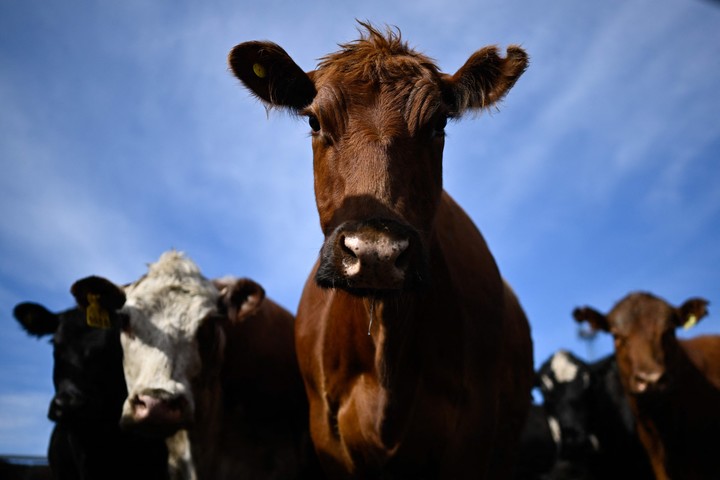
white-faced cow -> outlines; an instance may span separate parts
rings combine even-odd
[[[305,73],[279,45],[255,41],[238,44],[228,56],[231,69],[250,91],[271,107],[281,108],[306,117],[312,132],[315,195],[324,241],[319,257],[305,285],[298,308],[296,330],[297,353],[309,400],[312,439],[327,472],[334,478],[428,478],[461,479],[509,478],[518,438],[530,404],[533,369],[529,324],[513,292],[504,281],[480,232],[459,205],[443,190],[442,157],[447,120],[496,106],[526,69],[528,57],[520,47],[510,46],[503,58],[493,46],[476,51],[455,74],[442,74],[431,59],[407,46],[397,31],[382,32],[364,23],[360,39],[323,58],[316,70]]]
[[[124,290],[127,300],[110,312],[121,324],[121,338],[124,355],[124,371],[129,393],[123,404],[121,423],[126,429],[153,436],[167,437],[172,475],[177,478],[218,479],[286,479],[309,478],[313,459],[307,427],[307,403],[297,365],[293,340],[294,316],[265,296],[264,288],[252,280],[231,278],[212,281],[204,277],[195,263],[179,252],[168,251],[152,264],[145,276],[121,289],[101,277],[89,277],[76,283],[72,289],[80,302],[89,295],[97,295],[101,303],[107,296]]]
[[[27,302],[16,305],[14,315],[23,328],[31,335],[38,337],[52,336],[54,362],[53,369],[54,396],[49,406],[48,417],[55,423],[48,449],[48,459],[54,478],[61,480],[121,480],[134,479],[160,480],[168,476],[166,445],[161,440],[145,438],[120,429],[119,422],[123,402],[128,395],[123,373],[120,334],[118,327],[100,328],[87,325],[85,312],[76,307],[55,314],[40,304]]]
[[[707,314],[707,301],[699,298],[689,299],[677,308],[664,300],[647,292],[634,292],[619,301],[606,315],[588,307],[575,309],[573,314],[577,322],[587,322],[595,329],[611,333],[614,338],[616,359],[621,380],[637,422],[638,435],[648,454],[657,479],[720,479],[720,339],[720,335],[706,335],[688,339],[677,339],[676,332],[677,327],[693,325]]]

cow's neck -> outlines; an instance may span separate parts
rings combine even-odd
[[[187,430],[185,438],[179,437],[177,450],[187,457],[192,473],[199,478],[210,478],[209,474],[215,471],[216,466],[212,463],[217,454],[216,450],[220,448],[218,434],[223,423],[222,412],[223,412],[222,403],[223,399],[220,378],[217,374],[201,377],[203,381],[193,384],[193,397],[195,401],[195,419],[192,426]],[[186,453],[183,448],[187,449]]]
[[[439,207],[436,224],[428,240],[430,283],[425,289],[394,294],[361,297],[339,290],[322,290],[313,285],[306,292],[299,316],[306,316],[308,307],[322,297],[325,307],[320,315],[329,321],[322,326],[324,372],[328,372],[324,388],[331,414],[331,429],[344,402],[356,406],[361,423],[367,427],[366,435],[379,435],[384,451],[389,453],[406,438],[432,431],[453,435],[463,428],[462,412],[472,404],[494,405],[489,392],[496,392],[495,379],[486,377],[482,370],[502,346],[491,340],[499,338],[497,330],[502,328],[502,305],[496,301],[504,295],[502,278],[482,236],[469,218],[449,196],[444,195]],[[305,319],[308,328],[313,324]]]
[[[191,445],[188,435],[188,431],[183,429],[166,439],[166,443],[168,451],[168,470],[170,480],[197,480],[197,475],[193,461]]]
[[[406,429],[423,416],[429,405],[416,403],[419,398],[432,398],[436,405],[461,404],[466,395],[464,382],[468,359],[463,348],[463,322],[456,306],[444,304],[437,292],[431,288],[425,291],[402,294],[398,296],[363,300],[370,337],[375,347],[374,368],[383,391],[382,411],[377,417],[386,419],[379,424],[379,433],[386,447],[394,445],[408,433]],[[453,430],[451,414],[446,428]]]
[[[666,374],[670,380],[667,390],[663,391],[661,395],[650,394],[637,397],[636,401],[641,405],[644,411],[654,416],[654,421],[661,426],[668,424],[668,430],[672,431],[679,426],[686,427],[688,422],[705,422],[704,416],[706,412],[701,408],[687,408],[687,406],[709,398],[715,398],[720,400],[720,391],[714,388],[703,373],[691,359],[682,342],[675,339],[666,350]],[[696,418],[697,414],[701,414],[701,418]]]

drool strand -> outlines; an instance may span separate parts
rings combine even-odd
[[[375,300],[374,298],[370,300],[370,314],[368,330],[367,335],[370,336],[371,334],[371,330],[374,317],[374,306]]]

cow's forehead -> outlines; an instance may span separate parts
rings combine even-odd
[[[180,283],[167,283],[151,279],[146,279],[127,291],[127,300],[123,310],[134,316],[141,316],[160,327],[171,327],[181,330],[195,330],[201,320],[217,308],[218,291],[210,284],[190,282]]]
[[[613,329],[617,333],[628,334],[632,332],[643,334],[653,334],[666,329],[670,324],[670,318],[672,314],[672,307],[663,300],[647,293],[635,293],[628,296],[619,302],[611,311],[607,317]]]
[[[141,279],[125,288],[127,298],[123,311],[135,318],[142,317],[147,321],[164,330],[184,331],[190,333],[194,332],[204,318],[216,309],[219,293],[214,284],[203,276],[195,264],[182,255],[165,255],[155,264],[150,265],[149,273]]]
[[[550,367],[556,380],[561,383],[572,382],[577,377],[579,369],[578,364],[572,360],[572,358],[565,352],[561,351],[554,354],[551,360]]]

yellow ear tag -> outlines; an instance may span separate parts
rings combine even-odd
[[[257,63],[256,63],[254,64],[253,65],[253,71],[257,77],[261,78],[265,78],[266,74],[266,70],[265,69],[261,64]]]
[[[696,324],[698,320],[696,316],[695,315],[691,315],[687,318],[689,319],[684,323],[683,327],[686,331],[687,330],[691,328]]]
[[[88,302],[88,306],[86,310],[86,321],[89,326],[97,328],[110,328],[111,325],[108,312],[101,307],[99,303],[99,295],[89,293],[87,296]]]

